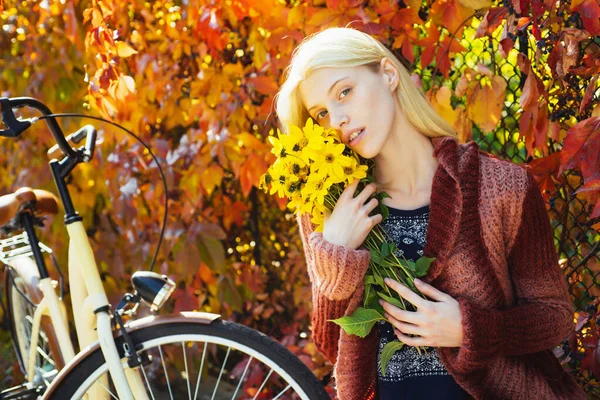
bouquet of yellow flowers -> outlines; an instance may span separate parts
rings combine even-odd
[[[289,200],[287,207],[299,215],[309,213],[317,231],[322,231],[326,213],[332,211],[339,197],[346,186],[359,179],[357,193],[374,180],[373,173],[374,161],[364,159],[342,143],[336,130],[324,128],[316,124],[309,118],[303,128],[294,125],[290,126],[289,134],[283,135],[278,131],[277,136],[268,136],[273,147],[272,151],[277,157],[274,163],[261,178],[260,188],[270,193]],[[414,262],[397,258],[396,247],[383,229],[377,224],[368,235],[364,243],[371,255],[368,269],[364,279],[365,290],[363,307],[359,307],[353,315],[340,318],[332,321],[342,327],[346,333],[364,337],[369,333],[377,321],[385,320],[383,307],[378,302],[382,299],[398,307],[407,310],[407,303],[383,282],[386,277],[394,279],[419,293],[414,284],[414,278],[426,275],[433,258],[422,257]],[[404,344],[393,340],[383,350],[381,367],[384,374],[388,363],[395,351],[399,350]],[[380,201],[389,196],[384,192],[380,192],[375,195],[379,201],[379,205],[372,213],[382,213],[383,220],[388,217],[388,208]]]

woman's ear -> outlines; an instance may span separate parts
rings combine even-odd
[[[383,57],[380,63],[380,70],[385,81],[389,88],[391,92],[395,91],[398,85],[399,81],[399,74],[396,68],[392,62],[389,58]]]

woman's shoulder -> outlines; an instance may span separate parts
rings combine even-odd
[[[479,171],[481,186],[497,192],[497,194],[512,196],[515,200],[525,193],[530,183],[530,174],[524,165],[520,165],[510,161],[480,150],[479,153],[479,162],[480,166]]]

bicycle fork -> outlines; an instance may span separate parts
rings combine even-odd
[[[82,221],[75,221],[66,225],[70,238],[69,253],[69,274],[71,294],[75,316],[77,334],[81,349],[97,340],[98,340],[120,400],[147,399],[145,387],[139,372],[135,369],[130,369],[122,365],[113,337],[113,333],[110,315],[110,307]],[[94,399],[104,397],[107,393],[98,387],[96,392],[100,397],[93,395]],[[96,331],[94,331],[94,315],[95,313]],[[76,285],[81,282],[85,284]]]

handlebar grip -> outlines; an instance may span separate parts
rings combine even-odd
[[[10,100],[7,98],[0,98],[0,105],[1,119],[3,123],[7,128],[7,129],[0,130],[0,136],[13,138],[18,137],[28,128],[31,126],[31,122],[27,120],[18,120],[15,116],[12,110],[12,106]]]

